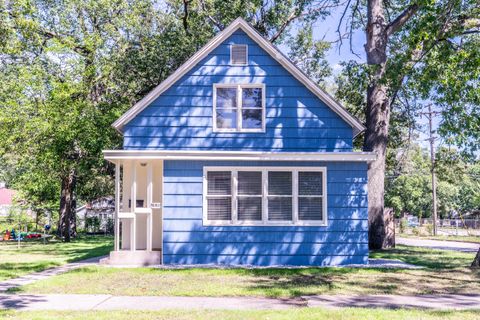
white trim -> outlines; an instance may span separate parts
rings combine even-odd
[[[221,166],[205,166],[203,169],[203,192],[202,196],[203,208],[203,225],[206,226],[297,226],[328,226],[327,185],[327,167],[293,167],[285,166],[281,167],[271,166],[259,167],[239,166],[235,167]],[[238,171],[257,171],[262,172],[262,220],[258,221],[238,221],[237,194],[238,181],[237,183]],[[207,207],[207,182],[208,184],[207,175],[211,171],[227,171],[231,172],[232,182],[232,190],[231,194],[232,204],[232,216],[231,220],[208,220]],[[268,221],[268,172],[285,171],[292,173],[292,195],[287,197],[292,197],[292,221]],[[298,172],[306,172],[304,171],[322,172],[322,184],[323,188],[321,196],[314,196],[322,198],[322,208],[323,220],[298,220]]]
[[[121,132],[123,126],[131,120],[146,107],[171,86],[226,39],[237,30],[241,29],[246,33],[296,78],[342,118],[353,127],[354,136],[365,130],[364,125],[328,94],[319,87],[315,82],[310,79],[282,53],[272,44],[258,33],[254,28],[241,18],[238,18],[226,28],[207,43],[203,48],[198,51],[172,74],[165,80],[131,108],[115,121],[112,125],[115,129]]]
[[[120,222],[119,222],[120,200],[120,178],[121,162],[116,160],[115,165],[115,207],[114,228],[115,228],[114,233],[114,251],[119,251],[120,247],[120,243],[119,238],[120,234],[119,230],[119,226]]]
[[[122,160],[151,160],[155,159],[168,160],[225,160],[248,161],[254,160],[259,161],[334,161],[365,162],[374,161],[376,158],[376,153],[372,152],[273,152],[251,151],[220,151],[214,150],[210,151],[202,150],[195,151],[179,150],[105,150],[103,151],[105,159],[109,161]]]
[[[246,44],[231,44],[230,47],[230,65],[233,66],[247,66],[249,61],[248,54],[248,45]],[[232,59],[233,53],[232,55],[233,50],[233,46],[242,46],[246,47],[246,59],[244,64],[242,63],[233,63]]]
[[[214,83],[213,86],[213,132],[221,132],[244,133],[262,133],[266,132],[266,85],[262,83],[244,83],[232,84]],[[243,101],[242,100],[242,88],[262,88],[262,127],[257,129],[255,128],[242,128],[243,124],[242,115],[243,106],[242,105]],[[217,88],[237,88],[236,97],[236,110],[237,114],[236,119],[236,128],[217,128]]]
[[[298,170],[294,170],[292,173],[292,180],[293,184],[292,189],[292,203],[293,209],[292,216],[292,220],[294,224],[298,224],[299,221],[298,216]],[[325,215],[325,207],[323,207],[324,213]]]
[[[137,183],[136,166],[137,162],[136,161],[132,161],[131,163],[132,173],[131,198],[130,203],[130,211],[135,213],[136,209],[136,203]],[[136,215],[134,214],[133,218],[131,221],[131,230],[130,234],[131,238],[131,246],[130,250],[132,251],[136,251]]]

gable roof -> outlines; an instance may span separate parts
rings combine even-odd
[[[276,47],[267,40],[242,18],[237,18],[226,28],[209,41],[205,46],[198,51],[180,67],[159,85],[139,101],[112,124],[114,128],[121,132],[124,125],[130,121],[178,80],[226,39],[239,29],[243,31],[273,58],[295,77],[299,81],[335,112],[345,121],[352,126],[354,137],[366,129],[359,120],[351,114],[331,96],[320,88],[315,82],[310,79]]]

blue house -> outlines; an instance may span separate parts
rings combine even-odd
[[[353,138],[364,130],[364,126],[337,102],[303,74],[294,64],[240,17],[215,37],[163,82],[112,124],[124,137],[122,150],[104,150],[105,158],[116,164],[116,186],[115,247],[107,262],[113,264],[214,264],[271,266],[276,265],[332,265],[368,263],[367,165],[376,158],[374,153],[353,152]]]

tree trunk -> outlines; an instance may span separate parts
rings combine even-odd
[[[383,85],[374,84],[368,88],[367,99],[368,98],[366,120],[367,129],[365,134],[364,147],[364,151],[374,151],[377,155],[376,160],[369,163],[368,170],[368,189],[369,243],[370,249],[377,249],[384,248],[386,236],[384,217],[384,194],[385,186],[384,182],[386,154],[388,135],[390,111],[388,100],[386,97],[386,89]]]
[[[372,151],[377,153],[377,159],[369,164],[368,171],[368,194],[369,228],[369,247],[372,249],[379,249],[384,247],[386,235],[384,217],[384,183],[386,152],[390,115],[390,106],[387,94],[388,88],[381,81],[384,75],[387,57],[386,46],[388,38],[383,4],[383,0],[369,0],[368,4],[367,43],[365,47],[367,58],[367,63],[375,68],[375,75],[367,91],[366,128],[363,151]]]
[[[77,235],[76,222],[77,224],[76,209],[76,196],[74,190],[75,192],[76,182],[76,177],[75,179],[73,189],[71,205],[70,206],[71,213],[70,218],[70,234],[75,238]]]
[[[74,216],[75,212],[72,213],[72,209],[73,194],[75,187],[76,181],[76,177],[75,170],[72,169],[67,176],[62,179],[61,190],[60,206],[58,227],[57,232],[58,236],[63,237],[65,242],[70,242],[72,214],[73,214]]]
[[[480,268],[480,247],[479,249],[474,260],[471,265],[472,268]]]

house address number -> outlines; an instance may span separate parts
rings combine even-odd
[[[157,202],[153,202],[152,204],[151,202],[151,208],[161,208],[161,203]]]

